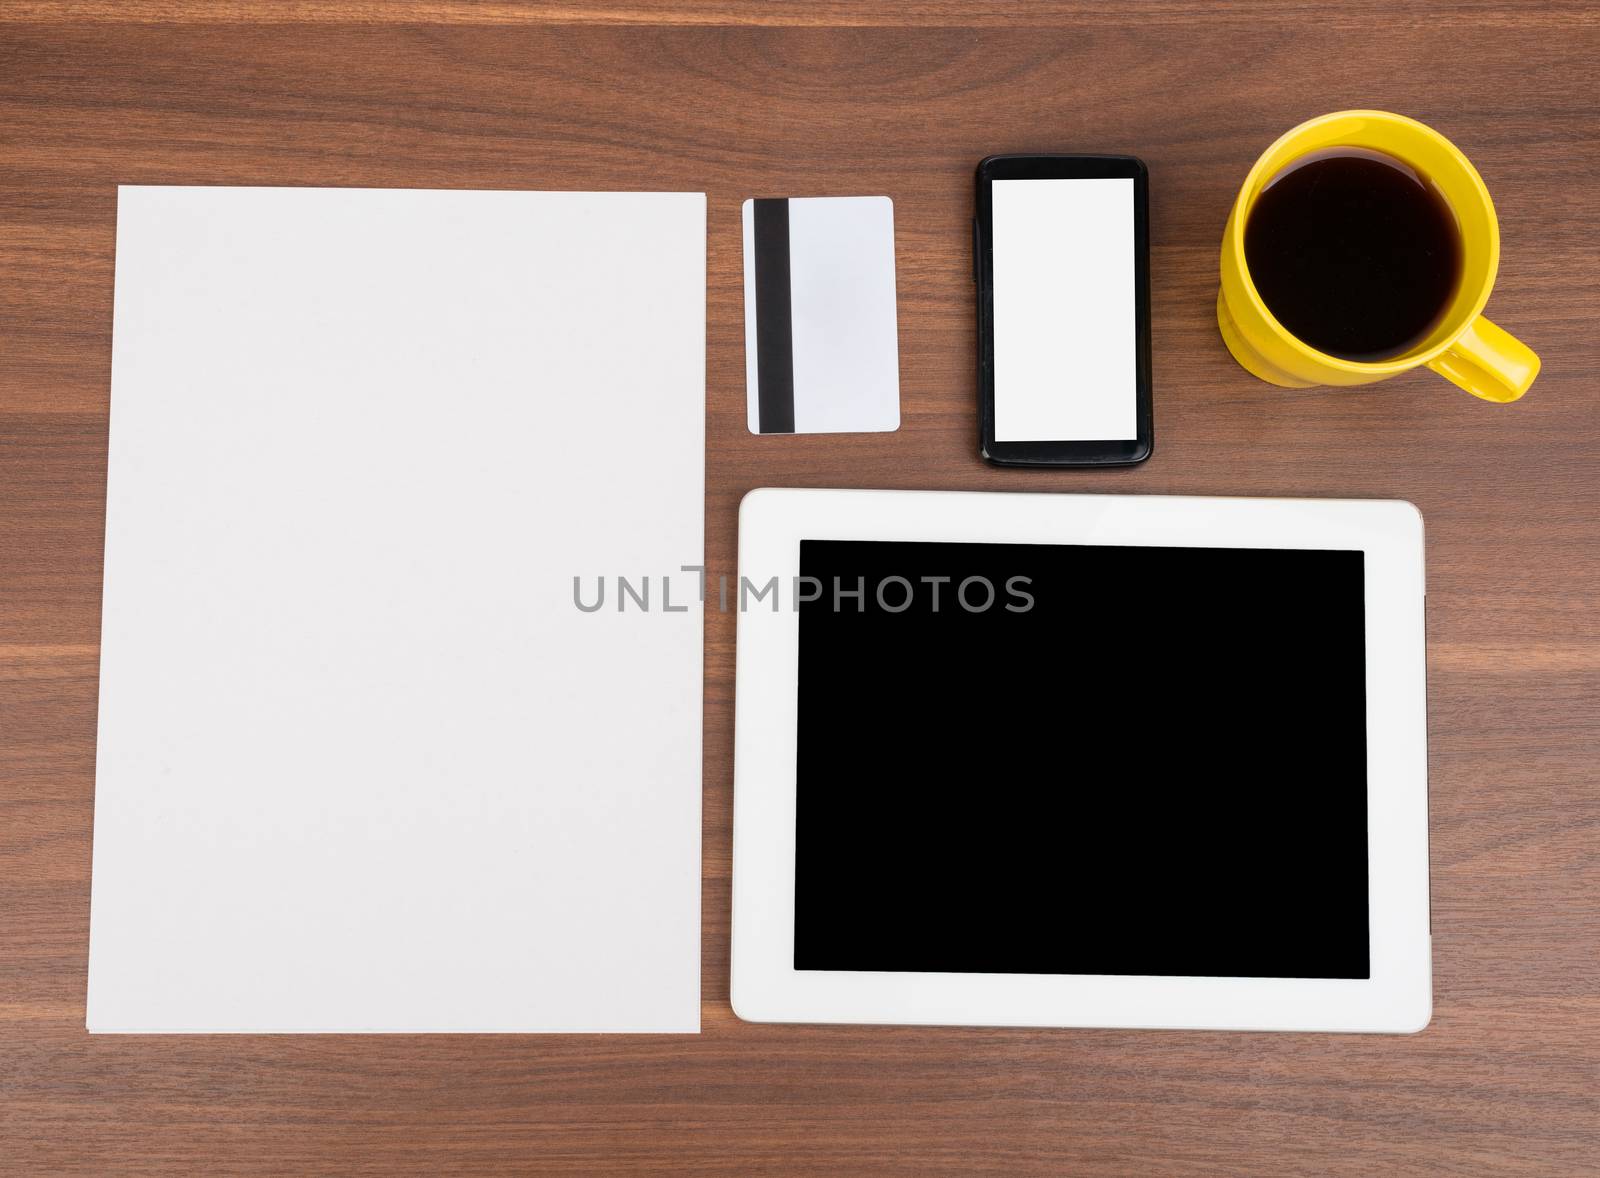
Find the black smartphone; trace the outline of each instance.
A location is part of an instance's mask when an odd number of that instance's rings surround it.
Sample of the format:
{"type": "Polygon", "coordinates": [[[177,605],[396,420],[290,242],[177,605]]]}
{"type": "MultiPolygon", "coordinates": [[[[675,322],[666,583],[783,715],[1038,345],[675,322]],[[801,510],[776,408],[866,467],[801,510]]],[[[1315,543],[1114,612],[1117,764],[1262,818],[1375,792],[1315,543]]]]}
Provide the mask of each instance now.
{"type": "Polygon", "coordinates": [[[986,158],[978,166],[974,242],[978,308],[978,364],[981,454],[993,464],[1024,466],[1118,466],[1143,462],[1153,450],[1149,291],[1148,172],[1142,161],[1132,156],[1081,155],[1003,155],[986,158]]]}

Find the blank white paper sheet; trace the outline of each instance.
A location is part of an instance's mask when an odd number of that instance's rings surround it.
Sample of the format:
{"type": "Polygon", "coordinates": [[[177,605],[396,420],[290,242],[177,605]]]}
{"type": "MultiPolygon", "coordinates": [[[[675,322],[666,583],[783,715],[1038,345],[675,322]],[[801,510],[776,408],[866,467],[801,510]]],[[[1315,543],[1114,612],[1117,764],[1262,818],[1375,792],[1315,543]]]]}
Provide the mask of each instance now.
{"type": "Polygon", "coordinates": [[[119,202],[87,1026],[94,1032],[697,1032],[699,1025],[702,612],[694,566],[703,563],[705,219],[704,195],[166,187],[122,187],[119,202]],[[650,584],[648,609],[616,597],[616,577],[650,584]]]}

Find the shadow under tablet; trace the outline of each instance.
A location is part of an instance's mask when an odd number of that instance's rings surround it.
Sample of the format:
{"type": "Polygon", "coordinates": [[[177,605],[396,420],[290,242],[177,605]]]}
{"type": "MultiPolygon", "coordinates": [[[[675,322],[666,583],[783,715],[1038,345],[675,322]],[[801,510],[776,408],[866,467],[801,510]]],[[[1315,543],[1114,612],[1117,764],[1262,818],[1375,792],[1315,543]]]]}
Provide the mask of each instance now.
{"type": "Polygon", "coordinates": [[[800,970],[1084,974],[1357,979],[1369,977],[1363,552],[1353,551],[1187,548],[802,540],[800,574],[820,581],[821,596],[800,606],[794,969],[800,970]]]}

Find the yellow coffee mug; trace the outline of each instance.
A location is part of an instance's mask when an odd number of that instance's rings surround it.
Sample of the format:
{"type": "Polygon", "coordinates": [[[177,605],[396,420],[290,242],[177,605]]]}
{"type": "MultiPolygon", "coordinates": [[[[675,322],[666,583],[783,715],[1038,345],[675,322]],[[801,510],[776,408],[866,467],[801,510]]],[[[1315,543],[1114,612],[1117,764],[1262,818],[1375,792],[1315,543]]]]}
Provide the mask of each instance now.
{"type": "Polygon", "coordinates": [[[1217,317],[1222,337],[1237,362],[1261,379],[1284,387],[1351,386],[1382,380],[1425,364],[1466,391],[1489,401],[1505,403],[1522,397],[1541,368],[1537,354],[1482,315],[1496,276],[1499,257],[1499,230],[1491,199],[1477,170],[1456,147],[1436,131],[1412,119],[1382,111],[1354,110],[1325,115],[1301,124],[1272,144],[1251,169],[1232,208],[1223,237],[1217,317]],[[1251,278],[1245,256],[1245,225],[1260,193],[1287,166],[1309,154],[1335,147],[1358,147],[1381,152],[1412,166],[1436,186],[1455,216],[1462,246],[1461,275],[1450,305],[1431,334],[1398,357],[1372,363],[1346,360],[1316,350],[1286,330],[1267,308],[1251,278]]]}

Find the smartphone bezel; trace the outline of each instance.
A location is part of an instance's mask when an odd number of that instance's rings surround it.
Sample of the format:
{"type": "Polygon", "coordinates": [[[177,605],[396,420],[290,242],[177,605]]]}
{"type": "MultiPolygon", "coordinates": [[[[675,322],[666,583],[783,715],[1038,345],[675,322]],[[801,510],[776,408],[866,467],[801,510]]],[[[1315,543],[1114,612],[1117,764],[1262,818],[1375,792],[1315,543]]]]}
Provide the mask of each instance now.
{"type": "Polygon", "coordinates": [[[1150,328],[1148,171],[1143,161],[1131,156],[1070,154],[1012,154],[987,157],[978,164],[974,242],[978,313],[978,374],[980,413],[980,453],[991,463],[1004,466],[1081,467],[1127,466],[1145,461],[1153,451],[1153,429],[1150,328]],[[993,332],[992,185],[995,180],[1086,179],[1096,178],[1132,178],[1134,187],[1136,360],[1136,435],[1135,439],[996,441],[993,332]]]}

